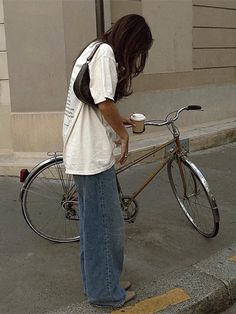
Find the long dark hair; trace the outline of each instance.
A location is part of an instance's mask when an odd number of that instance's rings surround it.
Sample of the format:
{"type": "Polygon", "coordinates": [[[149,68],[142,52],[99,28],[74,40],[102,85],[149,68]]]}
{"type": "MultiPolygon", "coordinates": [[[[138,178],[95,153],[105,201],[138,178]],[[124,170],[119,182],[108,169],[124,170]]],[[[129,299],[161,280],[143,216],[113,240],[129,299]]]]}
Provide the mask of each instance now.
{"type": "Polygon", "coordinates": [[[151,31],[145,20],[141,15],[131,14],[122,17],[106,32],[101,36],[100,41],[109,44],[113,49],[118,66],[118,81],[115,96],[115,101],[131,94],[132,92],[131,88],[132,80],[134,77],[139,75],[144,69],[149,50],[151,47],[153,41],[151,31]]]}
{"type": "MultiPolygon", "coordinates": [[[[143,70],[148,56],[148,52],[151,47],[153,41],[151,31],[145,20],[142,16],[134,14],[131,14],[121,17],[117,22],[113,24],[111,28],[100,37],[92,41],[103,42],[109,44],[113,49],[116,61],[118,64],[117,73],[118,71],[118,81],[115,94],[115,102],[132,94],[131,83],[132,85],[132,79],[140,74],[143,70]]],[[[84,47],[77,58],[81,55],[85,48],[84,47]]]]}

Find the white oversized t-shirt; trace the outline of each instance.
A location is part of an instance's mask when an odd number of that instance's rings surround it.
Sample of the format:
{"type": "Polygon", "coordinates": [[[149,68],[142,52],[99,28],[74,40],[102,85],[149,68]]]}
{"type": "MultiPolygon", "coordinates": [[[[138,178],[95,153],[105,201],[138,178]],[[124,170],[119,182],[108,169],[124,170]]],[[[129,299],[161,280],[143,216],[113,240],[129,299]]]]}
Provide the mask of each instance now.
{"type": "MultiPolygon", "coordinates": [[[[66,170],[66,173],[71,174],[90,175],[99,173],[108,169],[114,165],[115,159],[113,152],[115,145],[114,141],[116,136],[110,125],[106,122],[98,108],[87,105],[78,100],[73,90],[73,85],[78,73],[88,57],[93,50],[96,43],[92,43],[86,48],[76,62],[72,71],[65,110],[63,126],[63,143],[64,141],[63,157],[66,170]]],[[[109,45],[104,43],[100,45],[89,65],[90,77],[90,90],[95,103],[97,104],[108,99],[114,100],[114,98],[117,82],[117,74],[116,63],[113,51],[109,45]]]]}

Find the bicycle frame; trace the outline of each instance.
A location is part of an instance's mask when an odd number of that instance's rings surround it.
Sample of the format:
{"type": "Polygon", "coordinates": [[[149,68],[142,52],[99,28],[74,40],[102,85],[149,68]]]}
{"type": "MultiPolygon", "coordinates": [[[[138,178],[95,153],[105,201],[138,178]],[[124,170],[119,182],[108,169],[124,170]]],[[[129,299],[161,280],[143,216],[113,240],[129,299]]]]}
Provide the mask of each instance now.
{"type": "MultiPolygon", "coordinates": [[[[137,191],[133,192],[131,201],[137,197],[145,188],[158,174],[168,163],[175,155],[179,156],[181,154],[182,150],[182,149],[179,137],[180,135],[178,130],[173,121],[170,123],[172,130],[171,134],[172,133],[174,138],[166,143],[161,145],[161,146],[155,148],[149,152],[138,158],[121,167],[116,170],[116,175],[117,175],[142,161],[161,150],[165,148],[169,145],[175,143],[175,148],[170,152],[170,156],[166,157],[164,160],[145,181],[143,184],[137,191]]],[[[184,187],[184,192],[186,195],[186,184],[181,163],[178,161],[179,166],[182,179],[184,187]]],[[[117,183],[119,194],[122,191],[121,186],[117,177],[117,183]]]]}
{"type": "MultiPolygon", "coordinates": [[[[185,143],[180,140],[180,134],[178,129],[174,123],[178,118],[181,112],[185,110],[200,110],[202,106],[196,105],[189,105],[189,106],[181,108],[168,114],[164,120],[154,120],[146,121],[144,125],[163,126],[167,126],[173,137],[172,139],[158,147],[154,147],[140,157],[122,166],[116,170],[116,177],[119,194],[119,198],[124,220],[128,222],[134,222],[138,214],[139,208],[136,198],[145,188],[159,173],[167,165],[169,182],[175,197],[182,210],[187,218],[197,231],[207,238],[212,238],[218,233],[219,227],[219,214],[217,205],[214,197],[205,178],[199,169],[191,162],[187,158],[188,147],[185,150],[185,143]],[[153,172],[149,175],[138,189],[130,195],[123,194],[121,186],[118,180],[118,175],[133,166],[162,150],[166,148],[167,153],[163,159],[159,161],[153,172]]],[[[80,236],[78,230],[71,229],[72,233],[67,231],[70,229],[66,227],[70,220],[79,220],[78,192],[71,176],[73,176],[65,174],[65,167],[63,163],[63,155],[56,152],[49,155],[49,158],[41,162],[33,168],[30,172],[26,169],[21,169],[21,182],[24,182],[20,194],[22,210],[25,219],[27,223],[35,233],[44,238],[54,242],[71,242],[79,240],[80,236]],[[48,211],[43,207],[41,212],[42,196],[47,201],[52,200],[54,205],[49,208],[55,211],[55,215],[48,216],[48,211]],[[45,224],[43,214],[47,222],[49,217],[54,228],[48,229],[49,223],[45,224]],[[41,189],[43,184],[46,189],[41,189]],[[61,225],[59,234],[58,229],[61,225]]]]}

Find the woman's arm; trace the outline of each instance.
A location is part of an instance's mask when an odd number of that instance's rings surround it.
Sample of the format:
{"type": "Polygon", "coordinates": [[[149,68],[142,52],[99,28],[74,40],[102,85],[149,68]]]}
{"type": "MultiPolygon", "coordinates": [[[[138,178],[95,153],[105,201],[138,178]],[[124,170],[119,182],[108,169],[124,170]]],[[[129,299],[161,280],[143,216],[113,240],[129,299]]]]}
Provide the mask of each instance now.
{"type": "Polygon", "coordinates": [[[113,101],[108,99],[107,100],[98,104],[98,107],[102,114],[104,118],[118,135],[120,137],[121,151],[121,155],[118,161],[122,164],[124,163],[127,158],[128,152],[129,135],[126,129],[123,124],[123,120],[120,115],[113,101]]]}

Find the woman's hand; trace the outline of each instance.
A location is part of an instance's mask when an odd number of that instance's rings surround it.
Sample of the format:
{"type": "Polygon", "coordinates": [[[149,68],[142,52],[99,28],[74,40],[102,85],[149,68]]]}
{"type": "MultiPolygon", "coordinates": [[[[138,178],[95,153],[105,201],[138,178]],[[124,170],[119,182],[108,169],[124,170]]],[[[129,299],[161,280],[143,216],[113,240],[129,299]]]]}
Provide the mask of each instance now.
{"type": "Polygon", "coordinates": [[[129,118],[125,117],[122,116],[121,118],[124,125],[130,125],[135,126],[135,123],[128,117],[129,118]]]}
{"type": "Polygon", "coordinates": [[[121,165],[125,163],[127,159],[128,155],[128,148],[129,142],[129,138],[128,136],[125,138],[120,138],[119,140],[115,141],[116,145],[120,145],[121,151],[120,157],[118,158],[117,163],[120,163],[121,165]]]}
{"type": "MultiPolygon", "coordinates": [[[[125,163],[128,157],[128,153],[129,137],[127,138],[122,139],[120,138],[117,142],[116,140],[116,144],[121,146],[121,154],[117,162],[119,162],[121,165],[125,163]]],[[[134,120],[133,122],[129,117],[125,117],[121,116],[122,123],[125,125],[134,126],[135,126],[134,120]]]]}

